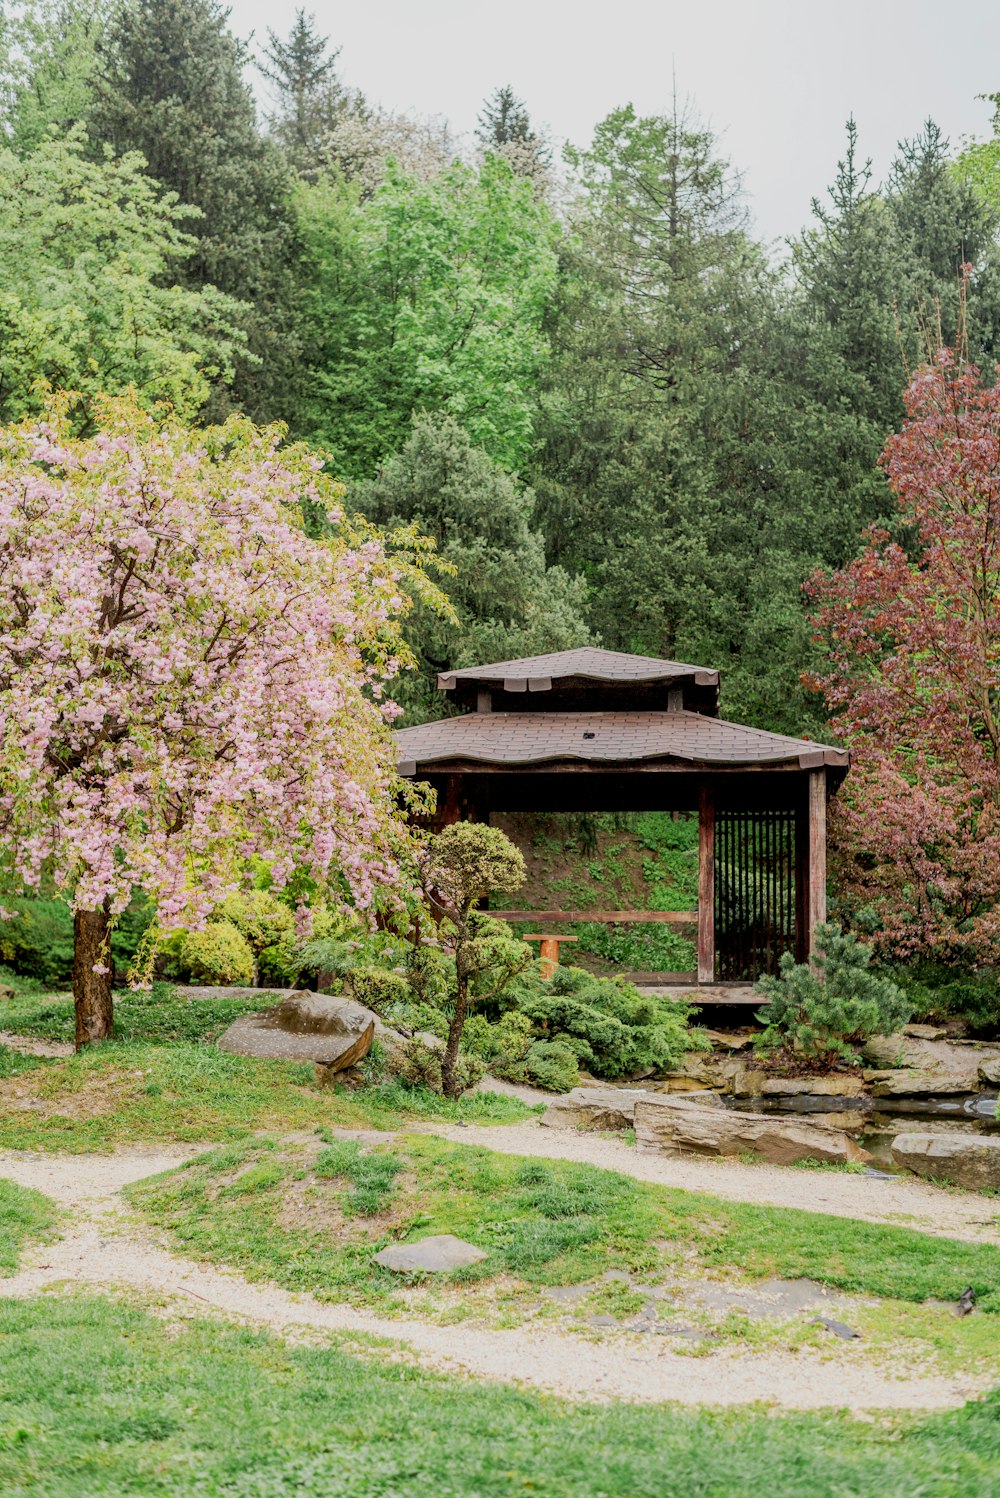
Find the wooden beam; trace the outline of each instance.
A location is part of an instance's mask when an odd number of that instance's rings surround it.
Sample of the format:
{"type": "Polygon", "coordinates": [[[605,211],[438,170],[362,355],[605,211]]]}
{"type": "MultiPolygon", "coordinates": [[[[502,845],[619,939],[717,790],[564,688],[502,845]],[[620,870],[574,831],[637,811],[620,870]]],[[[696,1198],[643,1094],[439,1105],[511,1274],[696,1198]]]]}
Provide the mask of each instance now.
{"type": "Polygon", "coordinates": [[[495,910],[491,913],[497,918],[516,923],[531,922],[589,922],[603,924],[634,923],[665,923],[683,925],[695,925],[698,918],[696,911],[681,912],[610,910],[495,910]]]}
{"type": "Polygon", "coordinates": [[[700,984],[712,984],[715,977],[715,809],[712,789],[703,782],[699,794],[699,864],[698,907],[698,980],[700,984]]]}
{"type": "Polygon", "coordinates": [[[827,798],[825,770],[814,770],[809,773],[807,818],[808,828],[808,863],[806,908],[808,953],[811,958],[815,951],[815,928],[826,921],[827,840],[826,831],[827,798]]]}

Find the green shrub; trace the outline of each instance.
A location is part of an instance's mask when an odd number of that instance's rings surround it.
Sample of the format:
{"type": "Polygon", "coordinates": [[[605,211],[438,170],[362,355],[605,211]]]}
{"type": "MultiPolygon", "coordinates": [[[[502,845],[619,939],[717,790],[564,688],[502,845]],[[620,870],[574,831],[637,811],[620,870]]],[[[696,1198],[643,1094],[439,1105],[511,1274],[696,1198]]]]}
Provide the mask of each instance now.
{"type": "Polygon", "coordinates": [[[816,928],[818,954],[811,963],[797,964],[791,954],[781,956],[779,978],[763,977],[754,990],[771,1001],[767,1009],[756,1015],[765,1028],[754,1044],[763,1052],[785,1051],[793,1058],[801,1058],[820,1065],[831,1065],[840,1060],[855,1061],[855,1046],[874,1035],[890,1034],[911,1018],[913,1003],[893,979],[871,969],[872,949],[831,922],[816,928]]]}
{"type": "Polygon", "coordinates": [[[349,973],[347,980],[354,999],[383,1017],[396,1004],[405,1003],[409,995],[409,986],[405,977],[393,970],[374,966],[354,967],[349,973]]]}
{"type": "Polygon", "coordinates": [[[67,904],[60,900],[32,899],[5,899],[3,905],[16,913],[11,920],[0,921],[0,959],[17,973],[36,978],[47,987],[67,986],[72,980],[73,956],[73,916],[67,904]]]}
{"type": "Polygon", "coordinates": [[[950,1017],[963,1019],[975,1035],[994,1039],[1000,1032],[1000,974],[994,969],[976,970],[929,963],[919,963],[896,968],[890,974],[907,994],[915,1016],[935,1020],[950,1017]]]}
{"type": "Polygon", "coordinates": [[[183,933],[177,945],[176,966],[194,984],[251,986],[254,979],[254,959],[248,943],[234,925],[227,921],[212,921],[202,929],[183,933]]]}
{"type": "Polygon", "coordinates": [[[519,1010],[531,1020],[534,1035],[538,1040],[558,1041],[597,1077],[616,1079],[638,1071],[672,1070],[699,1039],[688,1027],[689,1006],[640,992],[635,986],[618,979],[603,978],[577,968],[560,966],[549,981],[544,981],[533,971],[511,985],[510,995],[519,1010]]]}
{"type": "Polygon", "coordinates": [[[579,1062],[573,1050],[562,1040],[550,1041],[534,1041],[530,1047],[520,1069],[522,1075],[509,1075],[509,1080],[526,1082],[551,1091],[563,1093],[569,1091],[579,1083],[579,1062]]]}

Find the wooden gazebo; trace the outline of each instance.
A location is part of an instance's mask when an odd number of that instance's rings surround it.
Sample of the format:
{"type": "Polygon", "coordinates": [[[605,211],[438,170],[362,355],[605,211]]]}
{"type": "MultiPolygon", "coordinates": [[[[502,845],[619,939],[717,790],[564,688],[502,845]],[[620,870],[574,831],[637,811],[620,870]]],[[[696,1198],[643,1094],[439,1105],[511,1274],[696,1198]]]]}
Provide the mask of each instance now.
{"type": "Polygon", "coordinates": [[[782,952],[791,951],[802,961],[811,950],[814,928],[826,917],[826,809],[850,765],[847,751],[726,721],[718,716],[719,672],[709,668],[590,647],[448,672],[438,677],[438,687],[460,714],[397,732],[400,773],[436,787],[440,821],[487,820],[493,812],[697,811],[699,819],[698,985],[745,984],[776,968],[782,952]]]}

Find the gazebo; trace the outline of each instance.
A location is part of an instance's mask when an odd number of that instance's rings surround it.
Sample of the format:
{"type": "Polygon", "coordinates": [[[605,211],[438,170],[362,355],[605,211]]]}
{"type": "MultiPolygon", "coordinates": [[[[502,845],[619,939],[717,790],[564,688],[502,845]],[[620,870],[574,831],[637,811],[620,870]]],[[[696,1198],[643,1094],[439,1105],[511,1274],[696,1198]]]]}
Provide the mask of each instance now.
{"type": "MultiPolygon", "coordinates": [[[[801,961],[811,952],[815,928],[826,916],[826,804],[849,770],[849,754],[840,749],[727,721],[718,716],[719,672],[711,668],[588,647],[442,673],[437,684],[458,714],[397,732],[400,774],[435,787],[440,825],[461,819],[488,821],[493,812],[676,811],[698,813],[698,910],[694,912],[547,912],[548,917],[697,921],[697,986],[744,985],[775,971],[781,954],[790,950],[801,961]]],[[[728,995],[716,987],[717,1002],[728,995]]]]}

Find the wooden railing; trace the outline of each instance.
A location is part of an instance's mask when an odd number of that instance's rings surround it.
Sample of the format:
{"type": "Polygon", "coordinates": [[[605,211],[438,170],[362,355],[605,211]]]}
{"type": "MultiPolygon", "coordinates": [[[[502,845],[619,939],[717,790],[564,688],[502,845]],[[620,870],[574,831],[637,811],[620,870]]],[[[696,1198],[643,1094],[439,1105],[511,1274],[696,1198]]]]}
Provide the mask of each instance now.
{"type": "Polygon", "coordinates": [[[601,910],[575,910],[571,911],[555,910],[498,910],[487,912],[496,918],[518,923],[590,922],[600,924],[639,923],[665,923],[683,925],[696,925],[698,920],[697,911],[672,912],[656,911],[601,910]]]}

